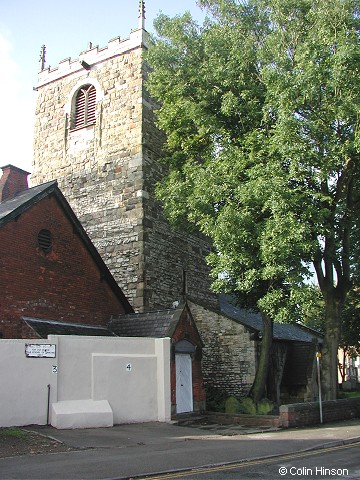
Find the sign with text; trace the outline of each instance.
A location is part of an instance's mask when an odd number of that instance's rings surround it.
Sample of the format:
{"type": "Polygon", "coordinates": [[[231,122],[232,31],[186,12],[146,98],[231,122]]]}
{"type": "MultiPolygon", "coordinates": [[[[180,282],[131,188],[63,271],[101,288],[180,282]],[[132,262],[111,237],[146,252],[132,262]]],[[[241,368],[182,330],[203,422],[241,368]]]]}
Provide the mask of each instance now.
{"type": "Polygon", "coordinates": [[[54,344],[25,344],[25,353],[26,357],[31,358],[56,358],[56,345],[54,344]]]}

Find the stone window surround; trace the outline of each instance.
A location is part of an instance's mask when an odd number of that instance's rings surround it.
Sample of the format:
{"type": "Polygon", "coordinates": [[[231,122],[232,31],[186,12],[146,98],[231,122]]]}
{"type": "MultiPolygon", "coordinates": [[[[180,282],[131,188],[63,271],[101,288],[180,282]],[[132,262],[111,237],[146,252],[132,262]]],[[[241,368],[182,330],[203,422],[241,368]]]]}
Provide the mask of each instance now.
{"type": "MultiPolygon", "coordinates": [[[[93,85],[96,90],[96,104],[100,103],[104,97],[104,92],[100,85],[99,81],[95,78],[87,77],[89,78],[80,79],[72,89],[68,97],[68,102],[64,106],[64,112],[67,117],[71,119],[75,111],[75,105],[78,91],[82,88],[89,85],[93,85]]],[[[88,126],[89,125],[84,125],[78,129],[88,126]]],[[[69,123],[70,130],[71,128],[71,120],[69,123]]]]}
{"type": "Polygon", "coordinates": [[[79,89],[74,99],[74,109],[73,114],[71,120],[71,130],[82,128],[95,123],[96,105],[96,88],[91,84],[89,84],[80,89],[79,89]]]}

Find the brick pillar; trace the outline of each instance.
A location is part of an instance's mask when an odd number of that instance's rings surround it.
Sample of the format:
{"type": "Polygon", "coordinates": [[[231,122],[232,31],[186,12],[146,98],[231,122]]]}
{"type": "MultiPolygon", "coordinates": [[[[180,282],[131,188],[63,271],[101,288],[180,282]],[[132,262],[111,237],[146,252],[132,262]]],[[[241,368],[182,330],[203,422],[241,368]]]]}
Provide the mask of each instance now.
{"type": "Polygon", "coordinates": [[[28,189],[28,183],[27,178],[30,173],[12,165],[5,165],[7,166],[0,167],[3,173],[0,179],[0,203],[13,197],[20,192],[24,190],[28,189]]]}

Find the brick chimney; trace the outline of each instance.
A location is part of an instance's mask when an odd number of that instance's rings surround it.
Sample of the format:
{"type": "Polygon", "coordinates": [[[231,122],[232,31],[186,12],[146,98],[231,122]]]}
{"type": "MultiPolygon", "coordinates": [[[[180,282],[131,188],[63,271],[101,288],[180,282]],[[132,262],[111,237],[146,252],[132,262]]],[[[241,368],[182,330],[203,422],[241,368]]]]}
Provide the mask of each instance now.
{"type": "Polygon", "coordinates": [[[13,197],[20,192],[24,190],[28,189],[28,182],[27,178],[30,173],[12,165],[5,165],[7,166],[0,167],[3,173],[0,179],[0,203],[13,197]]]}

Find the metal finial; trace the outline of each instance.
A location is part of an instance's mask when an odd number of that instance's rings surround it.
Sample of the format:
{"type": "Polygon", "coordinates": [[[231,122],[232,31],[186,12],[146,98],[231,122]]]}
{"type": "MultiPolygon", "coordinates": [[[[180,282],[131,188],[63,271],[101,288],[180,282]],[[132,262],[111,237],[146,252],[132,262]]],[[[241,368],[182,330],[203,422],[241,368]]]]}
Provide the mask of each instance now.
{"type": "Polygon", "coordinates": [[[40,52],[40,57],[39,61],[40,65],[40,72],[44,71],[45,67],[46,59],[46,46],[44,45],[42,45],[40,52]]]}
{"type": "Polygon", "coordinates": [[[138,15],[139,21],[139,29],[145,29],[145,20],[146,16],[145,15],[145,0],[139,0],[139,17],[138,15]]]}

